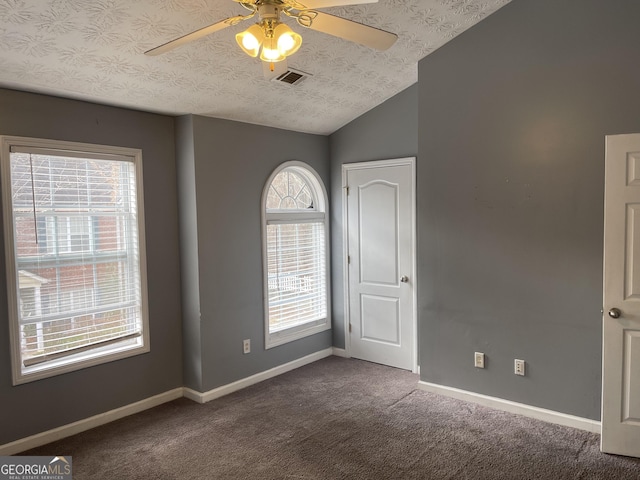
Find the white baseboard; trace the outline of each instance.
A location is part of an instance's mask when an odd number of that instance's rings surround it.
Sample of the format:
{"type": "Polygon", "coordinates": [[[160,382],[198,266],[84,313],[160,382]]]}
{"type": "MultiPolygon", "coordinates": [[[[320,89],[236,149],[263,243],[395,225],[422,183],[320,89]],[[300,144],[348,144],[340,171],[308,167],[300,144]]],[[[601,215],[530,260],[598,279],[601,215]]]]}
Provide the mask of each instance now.
{"type": "Polygon", "coordinates": [[[599,434],[601,431],[601,422],[528,405],[459,389],[455,388],[426,382],[418,381],[418,388],[422,390],[474,403],[504,411],[560,425],[579,429],[599,434]]]}
{"type": "Polygon", "coordinates": [[[328,348],[301,358],[245,378],[216,388],[203,393],[184,387],[184,397],[188,398],[199,403],[205,403],[266,380],[303,366],[330,356],[334,354],[332,348],[328,348]]]}
{"type": "Polygon", "coordinates": [[[334,356],[336,356],[344,358],[350,358],[350,355],[348,355],[345,349],[344,349],[333,347],[332,350],[334,356]]]}
{"type": "Polygon", "coordinates": [[[142,411],[182,397],[183,395],[183,388],[177,388],[167,392],[103,413],[69,424],[9,443],[0,446],[0,456],[12,455],[68,437],[142,411]]]}

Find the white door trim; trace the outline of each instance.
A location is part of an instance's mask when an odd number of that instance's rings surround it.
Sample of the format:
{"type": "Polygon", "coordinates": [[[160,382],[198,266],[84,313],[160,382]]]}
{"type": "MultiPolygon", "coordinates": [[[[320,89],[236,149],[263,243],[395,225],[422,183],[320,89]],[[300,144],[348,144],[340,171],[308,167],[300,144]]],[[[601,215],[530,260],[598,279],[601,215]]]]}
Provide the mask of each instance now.
{"type": "Polygon", "coordinates": [[[349,282],[348,253],[349,240],[346,180],[349,171],[385,167],[410,165],[411,169],[412,190],[411,195],[412,210],[411,227],[411,241],[413,256],[413,262],[411,274],[414,286],[412,294],[412,369],[414,373],[418,373],[417,324],[417,282],[416,247],[416,157],[406,157],[394,159],[342,164],[342,209],[343,241],[343,253],[344,311],[344,326],[345,350],[347,358],[351,356],[351,345],[349,332],[350,316],[350,299],[349,282]]]}

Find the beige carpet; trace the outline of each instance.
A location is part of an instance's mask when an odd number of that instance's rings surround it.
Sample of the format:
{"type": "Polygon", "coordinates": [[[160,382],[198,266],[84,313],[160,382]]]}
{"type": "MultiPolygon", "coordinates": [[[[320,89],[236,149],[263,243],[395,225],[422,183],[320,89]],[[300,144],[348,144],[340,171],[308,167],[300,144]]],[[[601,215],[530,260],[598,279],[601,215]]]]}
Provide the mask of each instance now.
{"type": "Polygon", "coordinates": [[[74,480],[192,479],[502,479],[559,480],[563,479],[640,480],[640,460],[601,454],[598,449],[599,435],[553,425],[417,390],[418,377],[408,372],[356,360],[331,357],[204,405],[182,399],[25,453],[32,455],[69,455],[73,457],[74,480]]]}

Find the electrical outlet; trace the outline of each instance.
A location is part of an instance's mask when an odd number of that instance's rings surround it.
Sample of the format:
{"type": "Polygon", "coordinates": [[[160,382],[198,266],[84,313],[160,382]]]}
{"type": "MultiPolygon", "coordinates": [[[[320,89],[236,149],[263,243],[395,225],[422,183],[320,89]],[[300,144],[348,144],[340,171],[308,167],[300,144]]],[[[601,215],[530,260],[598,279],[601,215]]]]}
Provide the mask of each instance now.
{"type": "Polygon", "coordinates": [[[477,368],[481,368],[481,369],[485,368],[485,354],[480,352],[475,352],[474,357],[474,366],[477,368]]]}
{"type": "Polygon", "coordinates": [[[514,364],[514,373],[517,375],[521,376],[525,376],[525,360],[515,359],[514,364]]]}
{"type": "Polygon", "coordinates": [[[249,354],[251,350],[250,345],[250,339],[247,339],[243,340],[243,353],[245,354],[249,354]]]}

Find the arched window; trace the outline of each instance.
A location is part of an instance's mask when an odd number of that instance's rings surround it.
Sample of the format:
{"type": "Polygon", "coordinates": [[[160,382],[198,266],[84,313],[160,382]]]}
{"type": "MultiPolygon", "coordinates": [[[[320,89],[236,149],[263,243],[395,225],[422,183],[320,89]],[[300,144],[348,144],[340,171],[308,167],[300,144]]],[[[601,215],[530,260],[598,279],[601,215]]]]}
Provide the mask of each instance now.
{"type": "Polygon", "coordinates": [[[262,198],[265,302],[265,346],[269,348],[329,329],[328,234],[327,195],[319,175],[303,162],[285,162],[274,171],[266,183],[262,198]]]}

